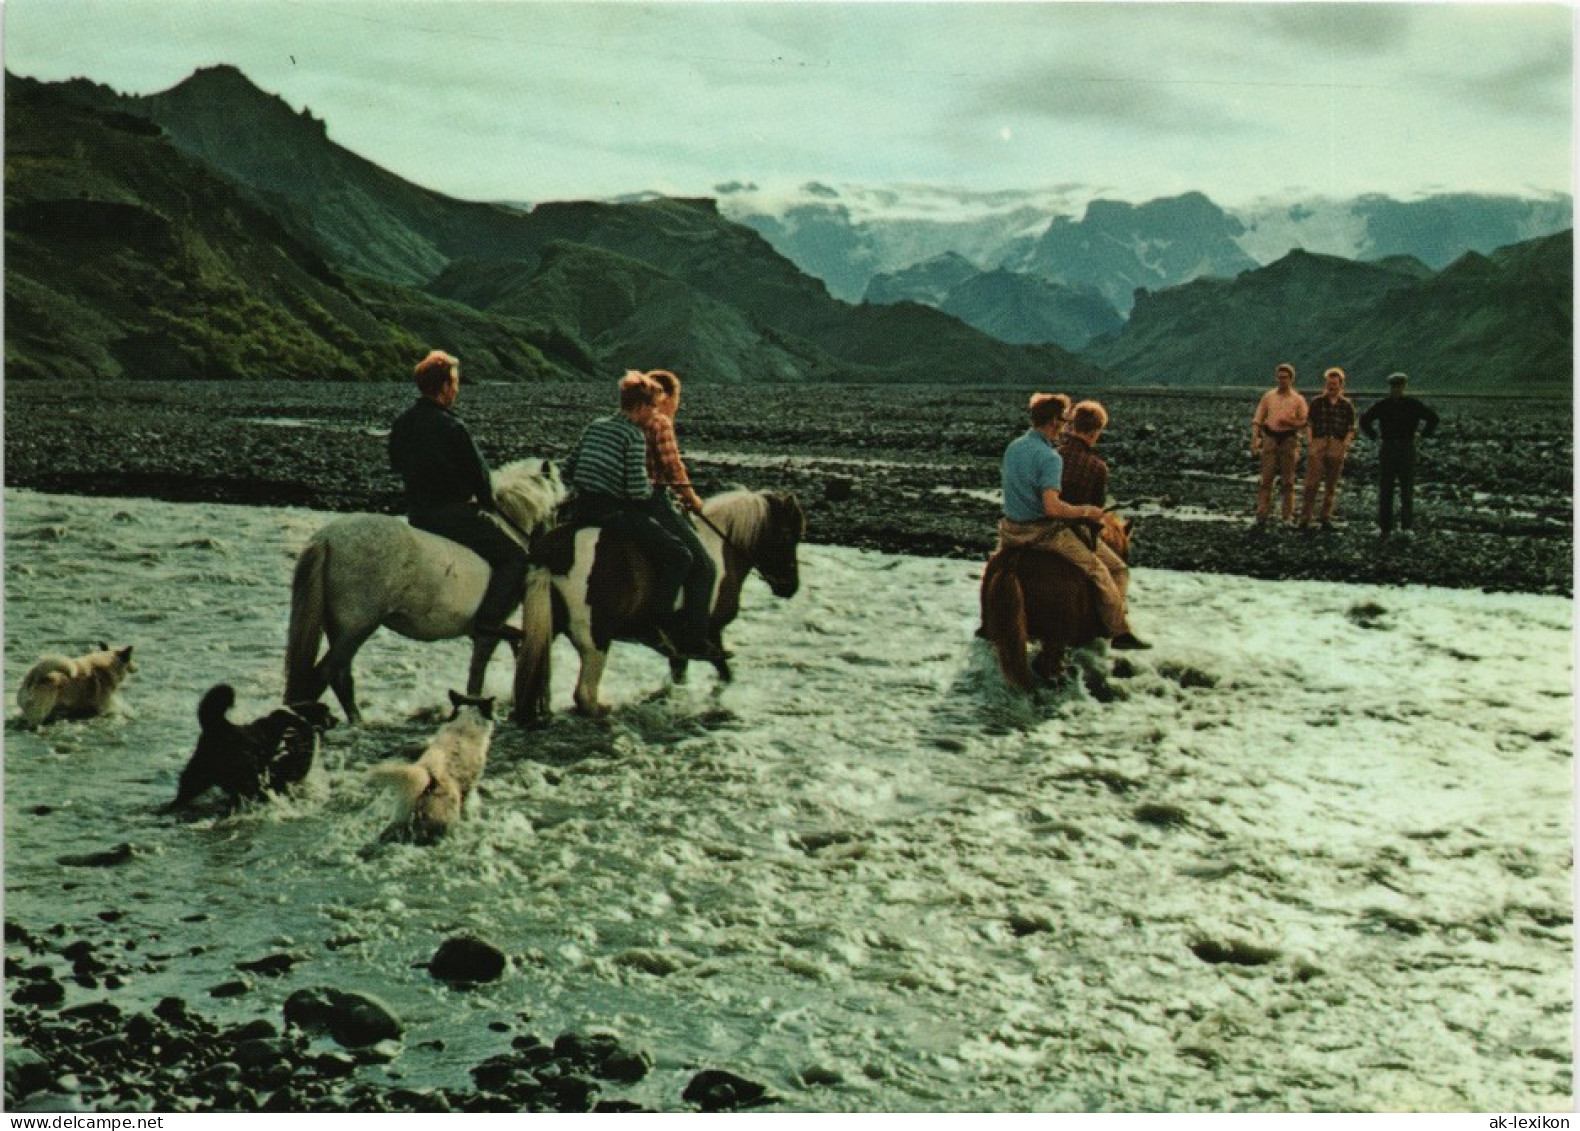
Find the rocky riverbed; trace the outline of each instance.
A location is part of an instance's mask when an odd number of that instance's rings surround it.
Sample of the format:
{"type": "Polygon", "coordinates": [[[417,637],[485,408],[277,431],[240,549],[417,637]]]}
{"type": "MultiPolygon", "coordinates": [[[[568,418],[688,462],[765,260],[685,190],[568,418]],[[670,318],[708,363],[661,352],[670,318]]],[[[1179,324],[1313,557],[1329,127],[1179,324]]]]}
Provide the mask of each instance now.
{"type": "MultiPolygon", "coordinates": [[[[174,960],[174,956],[143,953],[135,938],[89,940],[61,924],[36,932],[7,918],[5,926],[7,995],[4,1097],[6,1111],[165,1112],[605,1112],[650,1110],[619,1095],[620,1089],[642,1080],[653,1064],[650,1053],[624,1048],[611,1035],[564,1033],[550,1040],[536,1034],[522,1016],[490,1022],[501,1050],[471,1067],[472,1089],[402,1085],[389,1065],[400,1057],[403,1039],[422,1040],[378,997],[324,987],[299,990],[286,999],[280,1016],[222,1025],[182,997],[168,996],[146,1011],[122,1010],[114,993],[141,969],[174,960]],[[98,992],[67,1005],[67,984],[98,992]]],[[[431,975],[458,993],[501,976],[509,957],[485,941],[459,935],[443,944],[428,963],[431,975]]],[[[725,1070],[698,1071],[669,1110],[721,1111],[761,1106],[773,1102],[765,1087],[725,1070]]],[[[236,980],[215,986],[210,995],[222,999],[247,993],[248,979],[279,977],[296,963],[289,953],[278,953],[247,964],[236,980]]],[[[75,866],[114,866],[109,858],[75,866]]]]}
{"type": "MultiPolygon", "coordinates": [[[[1444,423],[1421,447],[1415,539],[1379,539],[1375,526],[1376,447],[1362,438],[1347,465],[1337,529],[1323,533],[1252,529],[1257,470],[1247,446],[1256,390],[1213,392],[1070,391],[1104,400],[1113,418],[1102,449],[1111,466],[1111,492],[1137,520],[1136,565],[1275,578],[1422,584],[1489,590],[1571,594],[1573,571],[1571,403],[1435,397],[1422,386],[1444,423]]],[[[387,467],[383,433],[412,396],[405,384],[98,383],[78,386],[22,382],[5,388],[6,484],[61,493],[301,506],[330,510],[399,510],[398,484],[387,467]]],[[[997,513],[998,459],[1006,442],[1023,428],[1024,390],[937,387],[696,387],[689,387],[677,426],[695,478],[705,492],[736,484],[794,489],[807,511],[811,541],[930,556],[982,558],[991,550],[997,513]]],[[[466,385],[457,408],[492,463],[533,455],[564,457],[587,422],[612,407],[612,386],[484,384],[466,385]]],[[[1361,409],[1376,398],[1357,393],[1361,409]]]]}

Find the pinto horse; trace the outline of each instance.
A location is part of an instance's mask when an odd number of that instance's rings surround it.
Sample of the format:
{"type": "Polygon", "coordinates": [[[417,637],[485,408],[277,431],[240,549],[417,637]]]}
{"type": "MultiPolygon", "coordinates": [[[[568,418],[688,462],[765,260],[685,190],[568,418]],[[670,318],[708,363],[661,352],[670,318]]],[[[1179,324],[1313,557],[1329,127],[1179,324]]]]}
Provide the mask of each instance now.
{"type": "MultiPolygon", "coordinates": [[[[597,696],[613,640],[651,643],[651,627],[660,611],[651,607],[655,574],[645,555],[628,540],[594,527],[579,529],[561,526],[535,542],[523,619],[524,638],[516,668],[515,707],[517,721],[534,722],[547,715],[551,644],[557,635],[568,635],[579,655],[580,671],[574,695],[575,707],[584,714],[600,715],[608,709],[597,696]],[[548,579],[548,586],[540,585],[536,574],[548,579]]],[[[777,598],[791,598],[799,587],[797,548],[805,532],[805,515],[793,494],[736,490],[706,499],[697,535],[714,561],[716,576],[708,638],[720,645],[723,630],[738,614],[741,588],[748,574],[756,568],[777,598]]],[[[688,661],[671,658],[671,674],[677,683],[684,679],[688,661]]],[[[733,678],[727,660],[713,661],[721,681],[733,678]]]]}
{"type": "MultiPolygon", "coordinates": [[[[1078,567],[1056,553],[1032,547],[1013,547],[996,551],[984,570],[981,584],[982,634],[993,646],[1002,675],[1009,685],[1025,692],[1059,677],[1066,649],[1083,647],[1106,635],[1099,617],[1096,587],[1078,567]],[[1035,662],[1028,662],[1028,641],[1039,640],[1043,647],[1035,662]]],[[[1128,559],[1132,524],[1109,513],[1104,515],[1099,536],[1122,557],[1128,559]]]]}
{"type": "MultiPolygon", "coordinates": [[[[350,722],[360,723],[351,664],[361,646],[381,626],[418,641],[432,641],[469,635],[489,577],[489,566],[477,553],[453,541],[412,527],[404,519],[387,515],[358,514],[338,518],[316,532],[300,554],[294,572],[286,661],[285,703],[315,701],[331,687],[350,722]],[[320,642],[327,636],[328,649],[319,657],[320,642]]],[[[493,475],[495,503],[508,521],[501,526],[525,546],[531,534],[547,528],[566,492],[551,461],[527,458],[498,469],[493,475]]],[[[480,695],[485,671],[499,639],[483,637],[474,644],[467,685],[468,696],[480,695]]]]}

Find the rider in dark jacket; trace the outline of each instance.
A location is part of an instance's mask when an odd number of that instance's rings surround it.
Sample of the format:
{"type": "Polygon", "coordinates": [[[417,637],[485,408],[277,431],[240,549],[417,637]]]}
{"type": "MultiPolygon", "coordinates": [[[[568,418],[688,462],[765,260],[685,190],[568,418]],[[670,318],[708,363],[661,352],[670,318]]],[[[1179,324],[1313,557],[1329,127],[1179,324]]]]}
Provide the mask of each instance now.
{"type": "Polygon", "coordinates": [[[449,538],[477,552],[491,567],[489,582],[474,619],[474,637],[519,640],[519,630],[505,624],[505,619],[522,600],[528,561],[526,551],[484,513],[496,510],[488,465],[463,422],[450,411],[459,391],[459,360],[443,351],[433,351],[418,364],[414,373],[421,397],[394,422],[389,435],[390,464],[403,480],[409,520],[414,527],[449,538]]]}

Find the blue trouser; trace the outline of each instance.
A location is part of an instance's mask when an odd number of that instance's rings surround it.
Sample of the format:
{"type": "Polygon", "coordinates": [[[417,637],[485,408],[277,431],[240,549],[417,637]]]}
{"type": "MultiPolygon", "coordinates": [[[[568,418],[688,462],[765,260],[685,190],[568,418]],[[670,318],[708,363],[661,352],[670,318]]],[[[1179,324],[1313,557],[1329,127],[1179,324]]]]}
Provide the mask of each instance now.
{"type": "Polygon", "coordinates": [[[687,628],[695,627],[695,611],[700,603],[702,629],[704,633],[711,589],[711,563],[693,532],[689,546],[683,534],[663,516],[665,511],[678,518],[662,500],[632,500],[603,495],[584,494],[577,497],[572,507],[574,523],[579,526],[595,526],[630,538],[649,555],[655,574],[653,603],[662,623],[670,621],[677,598],[686,587],[687,628]],[[702,575],[704,587],[698,603],[692,599],[698,592],[697,575],[702,575]]]}
{"type": "Polygon", "coordinates": [[[704,547],[689,517],[677,510],[666,494],[655,494],[652,510],[660,525],[686,545],[691,562],[682,584],[684,593],[680,622],[684,643],[699,644],[705,641],[708,633],[715,573],[713,562],[704,547]]]}
{"type": "Polygon", "coordinates": [[[473,503],[459,503],[423,507],[412,510],[408,517],[412,526],[453,540],[478,553],[490,565],[489,581],[474,619],[477,623],[497,625],[502,623],[523,598],[528,561],[527,552],[473,503]]]}

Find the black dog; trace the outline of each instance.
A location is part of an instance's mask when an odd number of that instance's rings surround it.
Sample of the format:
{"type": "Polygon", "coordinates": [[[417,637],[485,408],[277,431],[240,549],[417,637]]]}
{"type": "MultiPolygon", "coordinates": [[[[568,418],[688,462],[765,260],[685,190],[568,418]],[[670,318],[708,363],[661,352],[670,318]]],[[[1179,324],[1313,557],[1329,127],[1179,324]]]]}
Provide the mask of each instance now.
{"type": "Polygon", "coordinates": [[[194,753],[181,775],[177,795],[168,808],[183,808],[211,789],[223,790],[232,805],[262,799],[265,792],[279,793],[304,779],[310,771],[322,733],[336,724],[328,707],[319,702],[305,702],[279,708],[245,726],[234,725],[227,716],[237,697],[232,686],[220,683],[204,694],[197,710],[201,733],[194,753]]]}

